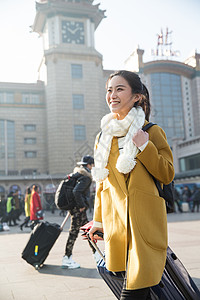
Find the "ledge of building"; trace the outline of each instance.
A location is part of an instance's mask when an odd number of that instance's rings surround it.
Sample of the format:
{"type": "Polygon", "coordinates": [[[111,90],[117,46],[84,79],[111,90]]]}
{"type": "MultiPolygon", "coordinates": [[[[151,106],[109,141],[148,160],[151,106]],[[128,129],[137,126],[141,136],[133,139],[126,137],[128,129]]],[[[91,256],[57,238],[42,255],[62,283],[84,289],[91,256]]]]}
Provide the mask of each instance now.
{"type": "Polygon", "coordinates": [[[175,181],[179,179],[184,179],[194,177],[194,178],[199,177],[200,177],[200,169],[196,169],[194,170],[182,172],[176,174],[174,179],[175,181]]]}
{"type": "Polygon", "coordinates": [[[0,176],[0,182],[12,181],[16,181],[33,180],[44,180],[59,179],[59,180],[63,179],[66,175],[67,174],[39,174],[37,175],[16,175],[0,176]]]}

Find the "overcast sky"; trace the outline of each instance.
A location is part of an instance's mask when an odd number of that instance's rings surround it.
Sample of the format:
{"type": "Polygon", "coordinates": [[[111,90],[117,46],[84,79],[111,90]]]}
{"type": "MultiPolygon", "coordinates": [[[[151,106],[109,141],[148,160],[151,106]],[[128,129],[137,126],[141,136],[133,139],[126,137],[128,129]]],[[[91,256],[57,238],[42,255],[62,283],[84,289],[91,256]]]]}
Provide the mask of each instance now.
{"type": "MultiPolygon", "coordinates": [[[[157,34],[159,34],[162,28],[164,34],[167,26],[172,33],[173,50],[179,50],[181,55],[175,59],[183,62],[190,54],[192,50],[200,51],[200,0],[122,0],[94,0],[94,4],[101,3],[100,8],[106,11],[107,18],[103,19],[96,31],[95,38],[96,49],[103,55],[103,65],[105,69],[118,69],[123,68],[123,63],[138,45],[145,50],[144,61],[154,60],[154,57],[150,56],[150,49],[155,49],[157,44],[157,34]]],[[[0,34],[1,38],[0,59],[0,82],[33,82],[37,81],[37,70],[42,58],[42,39],[35,33],[30,33],[29,26],[33,24],[35,13],[35,0],[0,0],[0,34]]]]}

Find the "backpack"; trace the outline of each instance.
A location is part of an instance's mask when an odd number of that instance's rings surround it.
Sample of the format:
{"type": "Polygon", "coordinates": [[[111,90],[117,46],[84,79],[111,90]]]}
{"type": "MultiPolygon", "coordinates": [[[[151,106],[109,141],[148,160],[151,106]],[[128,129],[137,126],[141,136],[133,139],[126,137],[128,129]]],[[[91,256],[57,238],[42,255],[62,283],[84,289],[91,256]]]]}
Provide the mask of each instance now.
{"type": "MultiPolygon", "coordinates": [[[[163,183],[163,189],[162,189],[159,181],[152,176],[153,178],[159,193],[159,196],[165,199],[167,213],[173,213],[174,211],[174,181],[173,181],[167,185],[164,185],[163,183]]],[[[142,128],[143,131],[147,131],[150,127],[157,124],[150,122],[142,128]]]]}
{"type": "Polygon", "coordinates": [[[75,200],[73,192],[73,190],[76,185],[78,178],[79,178],[83,175],[76,173],[75,174],[71,174],[67,175],[67,178],[63,179],[60,183],[56,191],[55,196],[55,203],[58,208],[62,210],[70,210],[74,208],[75,206],[75,200]]]}

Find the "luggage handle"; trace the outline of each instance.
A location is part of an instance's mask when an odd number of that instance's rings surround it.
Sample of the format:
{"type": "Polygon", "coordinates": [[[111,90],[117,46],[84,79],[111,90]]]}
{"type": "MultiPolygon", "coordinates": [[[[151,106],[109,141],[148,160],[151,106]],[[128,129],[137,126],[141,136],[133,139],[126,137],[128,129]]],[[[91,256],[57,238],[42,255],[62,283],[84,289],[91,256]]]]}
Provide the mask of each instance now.
{"type": "MultiPolygon", "coordinates": [[[[92,241],[89,235],[89,233],[86,233],[88,240],[95,249],[100,255],[104,262],[105,262],[105,255],[104,257],[103,253],[100,249],[95,242],[92,241]]],[[[115,273],[116,272],[111,271],[115,277],[116,276],[118,275],[115,273]]]]}
{"type": "Polygon", "coordinates": [[[92,241],[89,235],[89,233],[85,234],[87,235],[88,240],[90,243],[100,255],[101,257],[104,261],[105,263],[105,258],[102,252],[95,242],[92,241]]]}
{"type": "Polygon", "coordinates": [[[62,231],[64,227],[64,225],[65,225],[67,221],[70,216],[70,212],[68,212],[61,225],[60,226],[60,230],[62,231]]]}

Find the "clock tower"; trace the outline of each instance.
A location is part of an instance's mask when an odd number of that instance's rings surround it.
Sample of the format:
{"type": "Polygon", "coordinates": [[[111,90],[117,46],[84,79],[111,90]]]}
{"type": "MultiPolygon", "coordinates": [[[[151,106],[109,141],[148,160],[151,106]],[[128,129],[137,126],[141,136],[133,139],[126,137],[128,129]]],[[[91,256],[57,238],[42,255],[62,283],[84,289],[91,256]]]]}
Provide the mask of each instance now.
{"type": "Polygon", "coordinates": [[[99,5],[93,5],[93,0],[42,0],[36,3],[36,14],[32,30],[38,33],[43,39],[44,55],[44,61],[46,68],[46,91],[47,131],[47,149],[49,172],[51,174],[58,174],[71,172],[76,161],[80,159],[82,155],[93,154],[93,147],[96,134],[99,130],[101,118],[105,112],[105,92],[102,62],[102,55],[95,50],[94,37],[95,31],[104,16],[105,11],[100,10],[99,5]]]}

